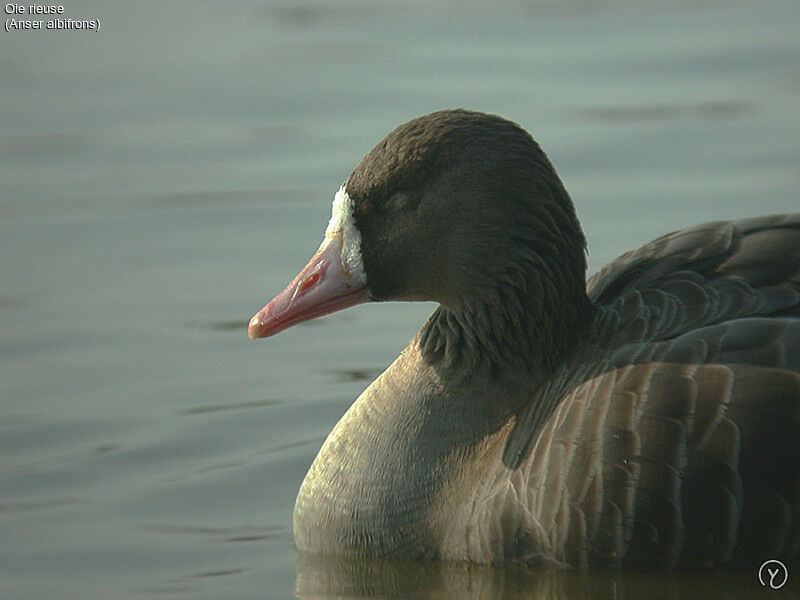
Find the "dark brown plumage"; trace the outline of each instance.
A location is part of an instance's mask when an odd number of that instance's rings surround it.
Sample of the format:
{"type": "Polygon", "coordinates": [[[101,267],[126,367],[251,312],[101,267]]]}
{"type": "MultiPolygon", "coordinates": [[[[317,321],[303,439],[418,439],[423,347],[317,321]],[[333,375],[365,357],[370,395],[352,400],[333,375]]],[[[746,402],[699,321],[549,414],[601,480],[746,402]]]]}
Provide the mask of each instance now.
{"type": "Polygon", "coordinates": [[[585,283],[585,241],[570,198],[544,153],[524,130],[498,117],[459,110],[433,113],[399,127],[367,154],[344,184],[325,245],[296,280],[251,322],[252,337],[269,335],[292,323],[370,298],[374,300],[436,300],[440,306],[393,365],[362,394],[327,439],[302,485],[295,509],[295,534],[299,549],[312,552],[490,561],[643,567],[705,567],[796,557],[800,543],[800,214],[706,224],[670,234],[620,257],[585,283]],[[320,301],[294,300],[321,277],[331,289],[320,301]],[[358,258],[334,259],[336,247],[360,249],[358,258]],[[330,266],[340,260],[342,273],[330,266]]]}
{"type": "MultiPolygon", "coordinates": [[[[671,234],[621,257],[589,280],[588,294],[597,309],[591,332],[561,368],[565,380],[560,389],[569,405],[588,387],[592,394],[581,427],[603,432],[603,469],[590,473],[578,462],[570,462],[566,489],[573,511],[586,520],[587,551],[577,562],[641,566],[712,566],[731,562],[752,562],[774,557],[788,560],[795,557],[800,539],[800,255],[800,216],[779,216],[729,223],[708,224],[671,234]],[[603,490],[620,490],[596,502],[585,491],[594,477],[603,490]]],[[[516,468],[532,443],[527,417],[540,403],[533,402],[510,437],[503,459],[509,468],[516,468]]]]}

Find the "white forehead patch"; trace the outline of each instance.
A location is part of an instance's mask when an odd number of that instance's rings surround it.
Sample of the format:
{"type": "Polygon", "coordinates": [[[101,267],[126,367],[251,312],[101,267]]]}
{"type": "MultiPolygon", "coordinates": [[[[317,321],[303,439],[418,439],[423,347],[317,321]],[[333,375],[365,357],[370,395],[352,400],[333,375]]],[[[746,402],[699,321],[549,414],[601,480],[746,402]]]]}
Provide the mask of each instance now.
{"type": "Polygon", "coordinates": [[[326,238],[341,237],[342,243],[341,257],[343,268],[347,274],[365,283],[366,279],[361,252],[361,236],[353,218],[353,204],[343,184],[335,195],[332,205],[332,214],[325,233],[326,238]]]}

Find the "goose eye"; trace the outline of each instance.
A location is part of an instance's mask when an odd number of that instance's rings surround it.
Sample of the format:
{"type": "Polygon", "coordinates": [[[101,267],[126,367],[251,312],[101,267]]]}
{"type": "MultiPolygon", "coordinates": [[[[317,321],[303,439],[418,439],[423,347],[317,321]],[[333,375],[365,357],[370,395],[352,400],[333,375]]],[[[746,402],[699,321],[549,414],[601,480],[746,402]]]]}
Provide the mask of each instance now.
{"type": "Polygon", "coordinates": [[[385,203],[386,210],[394,212],[404,209],[411,205],[411,195],[405,192],[394,192],[385,203]]]}

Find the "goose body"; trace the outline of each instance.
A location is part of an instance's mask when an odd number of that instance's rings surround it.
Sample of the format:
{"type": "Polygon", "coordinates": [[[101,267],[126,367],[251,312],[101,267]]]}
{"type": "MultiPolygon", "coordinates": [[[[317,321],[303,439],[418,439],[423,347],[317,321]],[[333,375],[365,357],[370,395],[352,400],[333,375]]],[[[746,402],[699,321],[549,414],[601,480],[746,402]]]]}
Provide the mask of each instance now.
{"type": "Polygon", "coordinates": [[[360,395],[326,439],[300,488],[293,516],[297,548],[314,553],[558,564],[636,567],[705,567],[794,558],[800,545],[800,214],[701,225],[664,236],[617,259],[586,282],[585,241],[570,198],[543,152],[523,129],[496,116],[454,109],[434,113],[400,126],[368,153],[339,190],[323,244],[300,274],[250,321],[250,338],[269,336],[301,321],[370,300],[435,300],[440,305],[393,364],[360,395]]]}

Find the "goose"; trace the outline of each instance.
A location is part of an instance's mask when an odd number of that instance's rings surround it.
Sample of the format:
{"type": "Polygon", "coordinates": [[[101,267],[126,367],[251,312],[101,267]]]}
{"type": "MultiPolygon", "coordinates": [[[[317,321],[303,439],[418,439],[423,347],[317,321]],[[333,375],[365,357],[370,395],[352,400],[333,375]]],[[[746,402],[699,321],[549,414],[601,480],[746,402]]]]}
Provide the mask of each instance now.
{"type": "Polygon", "coordinates": [[[521,126],[494,115],[458,109],[434,112],[399,126],[367,153],[336,193],[322,245],[293,281],[250,320],[249,338],[269,337],[295,324],[368,301],[435,301],[439,305],[400,355],[352,404],[325,440],[300,487],[294,511],[294,535],[299,551],[315,554],[586,567],[639,568],[706,568],[795,558],[800,544],[800,214],[708,223],[669,234],[624,254],[586,281],[586,242],[569,195],[542,149],[521,126]]]}

